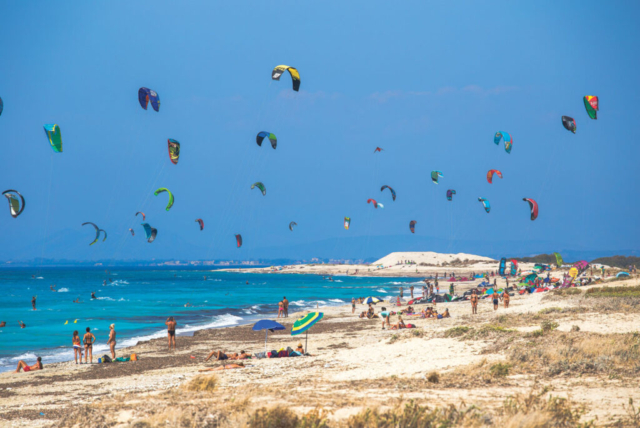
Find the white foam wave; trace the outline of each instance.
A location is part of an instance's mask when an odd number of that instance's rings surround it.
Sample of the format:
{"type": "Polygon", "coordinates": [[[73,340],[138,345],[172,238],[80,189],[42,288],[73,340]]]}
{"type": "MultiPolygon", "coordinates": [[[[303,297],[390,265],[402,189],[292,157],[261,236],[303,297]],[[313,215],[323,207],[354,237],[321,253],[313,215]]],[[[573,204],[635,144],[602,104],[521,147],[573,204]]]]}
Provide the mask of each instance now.
{"type": "Polygon", "coordinates": [[[63,287],[63,288],[58,289],[57,292],[69,292],[69,289],[63,287]]]}
{"type": "Polygon", "coordinates": [[[297,301],[293,301],[289,303],[291,304],[289,305],[300,306],[298,307],[305,306],[305,301],[301,300],[297,301]]]}
{"type": "Polygon", "coordinates": [[[45,279],[42,277],[36,277],[36,279],[45,279]]]}
{"type": "Polygon", "coordinates": [[[339,303],[346,303],[343,300],[339,299],[331,299],[328,301],[332,302],[339,303]]]}
{"type": "Polygon", "coordinates": [[[382,293],[388,294],[389,292],[386,290],[382,288],[378,289],[375,291],[382,293]]]}

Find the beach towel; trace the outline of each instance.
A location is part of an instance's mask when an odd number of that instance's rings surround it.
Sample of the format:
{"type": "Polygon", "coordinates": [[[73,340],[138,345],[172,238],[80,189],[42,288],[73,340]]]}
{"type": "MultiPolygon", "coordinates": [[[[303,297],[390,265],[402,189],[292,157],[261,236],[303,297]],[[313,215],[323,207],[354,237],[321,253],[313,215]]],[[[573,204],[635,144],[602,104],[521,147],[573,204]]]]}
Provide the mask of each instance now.
{"type": "Polygon", "coordinates": [[[115,361],[120,362],[128,362],[130,361],[130,357],[119,357],[115,359],[115,361]]]}
{"type": "Polygon", "coordinates": [[[412,324],[406,324],[406,328],[416,328],[416,326],[412,324]]]}

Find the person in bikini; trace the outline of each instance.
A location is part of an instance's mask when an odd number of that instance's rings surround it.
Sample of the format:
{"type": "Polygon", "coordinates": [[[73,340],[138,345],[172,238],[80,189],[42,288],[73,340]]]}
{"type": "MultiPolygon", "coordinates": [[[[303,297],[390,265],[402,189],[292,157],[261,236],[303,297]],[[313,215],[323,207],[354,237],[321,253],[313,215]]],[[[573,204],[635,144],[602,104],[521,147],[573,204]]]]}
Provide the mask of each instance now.
{"type": "Polygon", "coordinates": [[[406,326],[400,315],[398,317],[398,323],[397,323],[390,327],[390,330],[396,330],[406,328],[406,326]]]}
{"type": "Polygon", "coordinates": [[[96,339],[94,335],[90,332],[90,327],[86,327],[86,333],[83,338],[83,340],[85,348],[85,364],[87,363],[87,359],[89,359],[92,364],[92,346],[96,339]]]}
{"type": "Polygon", "coordinates": [[[72,342],[74,351],[74,355],[75,363],[78,364],[78,357],[80,361],[80,364],[82,364],[82,352],[81,339],[80,339],[78,331],[77,330],[73,332],[72,342]]]}
{"type": "Polygon", "coordinates": [[[278,304],[278,314],[277,318],[281,318],[282,316],[284,319],[284,305],[283,301],[280,301],[278,304]]]}
{"type": "Polygon", "coordinates": [[[502,294],[502,297],[504,308],[508,308],[509,306],[510,297],[509,293],[505,290],[502,294]]]}
{"type": "Polygon", "coordinates": [[[472,314],[477,314],[478,299],[478,295],[476,290],[473,290],[472,294],[471,295],[470,300],[472,308],[472,314]]]}
{"type": "Polygon", "coordinates": [[[236,369],[245,368],[245,365],[242,363],[238,363],[236,364],[232,364],[224,365],[214,368],[210,368],[200,369],[199,372],[216,371],[230,369],[236,369]]]}
{"type": "Polygon", "coordinates": [[[41,370],[43,369],[43,365],[41,361],[41,357],[37,357],[37,363],[31,366],[28,365],[22,360],[19,361],[17,366],[16,373],[19,373],[22,368],[23,372],[28,372],[32,371],[41,370]]]}
{"type": "Polygon", "coordinates": [[[173,316],[170,316],[165,323],[165,324],[168,328],[168,342],[169,350],[170,352],[173,345],[173,350],[175,350],[176,344],[175,338],[175,334],[177,323],[175,320],[173,316]]]}
{"type": "Polygon", "coordinates": [[[110,345],[110,350],[112,355],[112,359],[116,359],[115,345],[116,347],[116,336],[115,325],[111,324],[109,328],[110,328],[109,338],[107,344],[110,345]]]}

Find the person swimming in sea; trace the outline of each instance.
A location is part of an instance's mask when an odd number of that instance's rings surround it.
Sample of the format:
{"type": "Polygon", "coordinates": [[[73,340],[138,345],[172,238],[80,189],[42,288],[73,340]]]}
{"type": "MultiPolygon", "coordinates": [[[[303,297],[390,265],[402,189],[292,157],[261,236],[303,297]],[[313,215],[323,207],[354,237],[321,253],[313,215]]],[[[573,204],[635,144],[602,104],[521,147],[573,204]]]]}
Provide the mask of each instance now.
{"type": "Polygon", "coordinates": [[[91,299],[97,299],[96,295],[95,297],[95,292],[91,292],[91,299]]]}
{"type": "Polygon", "coordinates": [[[56,285],[54,284],[55,285],[50,285],[50,290],[53,292],[57,292],[56,288],[55,290],[56,285]]]}
{"type": "Polygon", "coordinates": [[[26,325],[21,321],[19,321],[20,328],[26,328],[26,325]]]}
{"type": "Polygon", "coordinates": [[[3,327],[7,326],[6,325],[6,323],[7,322],[4,321],[0,322],[0,328],[3,327]]]}
{"type": "Polygon", "coordinates": [[[79,296],[77,299],[72,302],[74,303],[81,303],[80,300],[79,296]]]}

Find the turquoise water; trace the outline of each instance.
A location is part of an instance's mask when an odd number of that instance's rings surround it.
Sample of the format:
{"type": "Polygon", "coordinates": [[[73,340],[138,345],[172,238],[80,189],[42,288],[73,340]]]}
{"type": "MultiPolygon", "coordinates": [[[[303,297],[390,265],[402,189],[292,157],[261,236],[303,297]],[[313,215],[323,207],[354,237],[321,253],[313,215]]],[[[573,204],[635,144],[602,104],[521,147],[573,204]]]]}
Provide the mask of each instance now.
{"type": "Polygon", "coordinates": [[[108,325],[115,322],[118,340],[117,348],[134,345],[138,341],[167,335],[164,323],[168,316],[174,316],[178,322],[178,333],[186,334],[200,329],[221,327],[247,323],[263,318],[276,318],[277,302],[286,296],[290,302],[290,311],[344,304],[356,297],[397,295],[399,285],[421,287],[422,283],[413,278],[380,278],[335,276],[333,282],[316,275],[266,274],[248,274],[228,272],[181,270],[120,270],[60,269],[41,270],[32,278],[33,270],[0,270],[0,321],[7,321],[7,326],[0,329],[0,371],[15,369],[18,359],[34,360],[36,356],[42,356],[45,363],[72,360],[71,340],[73,331],[78,330],[81,334],[90,326],[97,339],[93,355],[100,355],[107,350],[108,325]],[[37,294],[37,311],[32,311],[31,298],[37,294]],[[27,327],[22,329],[17,325],[20,319],[27,327]],[[91,291],[96,291],[96,299],[91,299],[91,291]],[[54,283],[58,292],[49,291],[54,283]],[[185,303],[191,303],[193,307],[184,308],[185,303]],[[72,303],[78,297],[82,303],[72,303]]]}

